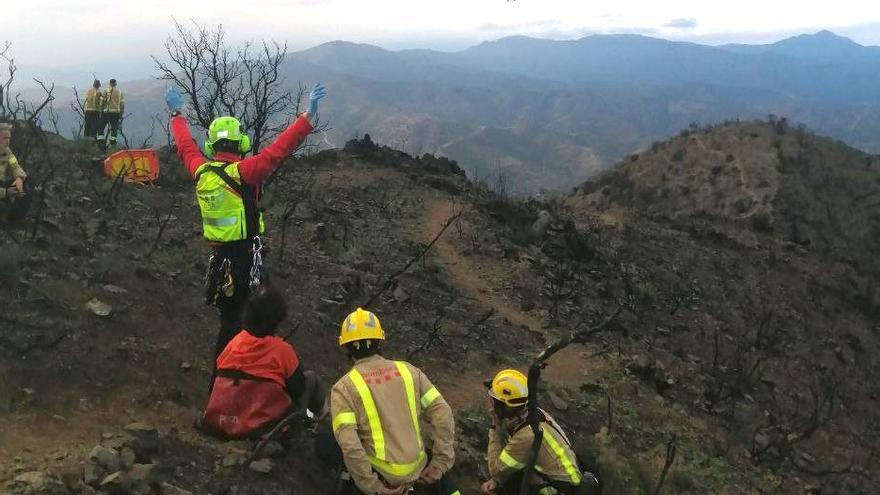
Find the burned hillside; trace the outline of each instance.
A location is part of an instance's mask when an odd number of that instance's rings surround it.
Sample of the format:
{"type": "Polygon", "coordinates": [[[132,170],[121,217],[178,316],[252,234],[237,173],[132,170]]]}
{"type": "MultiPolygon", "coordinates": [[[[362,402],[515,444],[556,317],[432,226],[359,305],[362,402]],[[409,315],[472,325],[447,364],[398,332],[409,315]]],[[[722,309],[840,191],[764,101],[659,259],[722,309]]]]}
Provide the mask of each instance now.
{"type": "MultiPolygon", "coordinates": [[[[671,446],[677,452],[662,482],[662,493],[871,493],[880,469],[872,447],[878,442],[876,415],[880,391],[869,377],[878,357],[878,276],[861,250],[848,259],[839,238],[867,250],[876,216],[854,215],[838,191],[868,194],[863,182],[877,179],[875,164],[866,167],[864,155],[808,134],[803,138],[823,154],[799,146],[798,130],[751,123],[694,131],[714,158],[702,158],[689,134],[658,145],[583,186],[569,198],[545,202],[520,200],[467,181],[455,162],[427,155],[417,159],[362,139],[343,148],[287,161],[268,183],[265,200],[271,278],[288,298],[292,316],[284,325],[304,363],[332,382],[348,369],[335,343],[340,320],[351,309],[370,300],[388,333],[388,357],[406,358],[427,372],[456,412],[458,448],[454,475],[469,494],[486,478],[485,380],[503,366],[525,369],[543,347],[574,329],[595,325],[619,309],[619,317],[588,343],[569,347],[550,360],[538,400],[571,431],[580,454],[595,460],[606,481],[606,494],[655,493],[671,446]],[[711,175],[715,157],[737,165],[750,192],[731,186],[703,190],[702,161],[711,175]],[[787,157],[801,152],[811,161],[809,180],[780,178],[775,139],[787,157]],[[844,157],[853,175],[825,178],[829,162],[816,157],[844,157]],[[825,182],[829,191],[820,204],[806,203],[812,190],[825,182]],[[752,144],[732,148],[726,140],[740,130],[752,144]],[[676,165],[689,180],[666,184],[676,165]],[[681,200],[684,186],[699,200],[681,200]],[[735,203],[753,200],[743,212],[735,203]]],[[[10,493],[92,493],[116,490],[91,474],[100,464],[95,446],[137,451],[131,423],[152,425],[162,447],[137,460],[156,465],[149,477],[124,466],[116,479],[132,493],[330,493],[334,483],[314,459],[309,432],[297,432],[290,452],[256,467],[240,466],[250,447],[242,442],[224,443],[197,435],[191,424],[205,400],[217,314],[203,303],[202,284],[207,257],[190,181],[174,156],[162,151],[162,175],[155,185],[141,186],[106,179],[82,145],[52,138],[48,148],[37,146],[27,161],[41,187],[43,201],[23,231],[4,231],[2,264],[3,296],[12,310],[0,315],[0,415],[8,427],[0,432],[0,479],[10,493]]],[[[718,183],[737,184],[730,171],[718,171],[718,183]]]]}

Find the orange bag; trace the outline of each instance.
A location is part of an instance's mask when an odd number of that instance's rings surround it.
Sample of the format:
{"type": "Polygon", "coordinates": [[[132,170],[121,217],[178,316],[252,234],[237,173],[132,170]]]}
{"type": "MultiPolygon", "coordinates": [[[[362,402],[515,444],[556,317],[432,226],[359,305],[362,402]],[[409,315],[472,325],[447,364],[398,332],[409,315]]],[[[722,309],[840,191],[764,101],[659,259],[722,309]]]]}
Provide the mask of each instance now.
{"type": "Polygon", "coordinates": [[[114,153],[105,159],[104,164],[104,170],[106,177],[114,179],[121,175],[126,182],[137,182],[142,183],[154,181],[159,177],[160,165],[155,150],[149,149],[129,149],[119,151],[114,153]]]}

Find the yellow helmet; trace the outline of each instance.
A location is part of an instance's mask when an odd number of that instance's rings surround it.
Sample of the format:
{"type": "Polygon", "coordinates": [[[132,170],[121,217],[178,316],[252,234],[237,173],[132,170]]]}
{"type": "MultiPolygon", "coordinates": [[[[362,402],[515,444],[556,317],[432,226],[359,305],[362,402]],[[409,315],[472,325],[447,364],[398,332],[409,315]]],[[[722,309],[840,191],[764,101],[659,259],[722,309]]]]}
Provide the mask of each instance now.
{"type": "Polygon", "coordinates": [[[528,390],[527,377],[519,371],[512,369],[506,369],[497,373],[493,379],[489,391],[490,397],[501,402],[510,407],[516,407],[524,405],[528,402],[528,390]]]}
{"type": "Polygon", "coordinates": [[[378,318],[371,312],[358,308],[348,316],[341,325],[339,339],[339,345],[342,346],[351,342],[362,340],[385,340],[385,335],[378,318]]]}

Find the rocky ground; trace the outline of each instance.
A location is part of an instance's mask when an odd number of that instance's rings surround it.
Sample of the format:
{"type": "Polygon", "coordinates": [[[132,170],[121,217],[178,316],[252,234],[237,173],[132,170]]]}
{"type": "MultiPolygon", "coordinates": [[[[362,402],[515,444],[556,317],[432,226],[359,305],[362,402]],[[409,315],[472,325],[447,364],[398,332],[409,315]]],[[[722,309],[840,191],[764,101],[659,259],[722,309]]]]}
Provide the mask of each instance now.
{"type": "MultiPolygon", "coordinates": [[[[284,325],[305,364],[332,382],[348,368],[334,343],[339,320],[353,307],[371,299],[388,333],[387,355],[407,359],[425,370],[457,412],[458,458],[455,474],[465,492],[474,493],[485,475],[484,381],[503,365],[525,369],[542,347],[574,328],[595,324],[619,307],[622,313],[604,334],[554,355],[546,370],[541,401],[573,434],[580,452],[597,460],[611,494],[654,493],[671,446],[676,451],[662,493],[871,493],[880,469],[872,448],[877,442],[877,389],[869,377],[878,356],[877,302],[866,292],[877,276],[754,227],[691,214],[665,218],[626,203],[584,205],[581,200],[541,202],[519,200],[468,182],[452,162],[427,156],[417,159],[358,140],[344,149],[288,161],[267,187],[268,259],[274,283],[287,293],[292,318],[284,325]]],[[[162,176],[156,185],[115,184],[102,176],[87,149],[52,138],[47,152],[40,146],[24,163],[43,182],[45,205],[25,231],[3,231],[0,288],[9,309],[0,316],[0,482],[9,493],[331,493],[334,480],[313,458],[310,432],[299,429],[287,452],[272,448],[259,463],[242,465],[251,445],[202,438],[190,427],[205,399],[217,313],[201,303],[201,282],[207,258],[191,187],[175,159],[164,155],[162,176]]]]}

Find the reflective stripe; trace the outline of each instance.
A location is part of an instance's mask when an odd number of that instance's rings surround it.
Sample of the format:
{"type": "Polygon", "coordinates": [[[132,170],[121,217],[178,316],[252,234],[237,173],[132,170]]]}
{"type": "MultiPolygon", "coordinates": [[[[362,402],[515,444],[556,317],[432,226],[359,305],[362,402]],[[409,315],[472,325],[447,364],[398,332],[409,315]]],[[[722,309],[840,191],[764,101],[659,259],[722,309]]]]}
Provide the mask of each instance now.
{"type": "Polygon", "coordinates": [[[384,434],[378,413],[370,391],[363,378],[357,370],[353,368],[348,375],[355,386],[361,399],[368,418],[375,451],[375,459],[379,461],[385,461],[386,459],[384,434]]]}
{"type": "Polygon", "coordinates": [[[369,456],[369,460],[372,465],[382,471],[393,476],[400,477],[407,477],[416,471],[420,466],[426,455],[424,451],[421,451],[417,459],[413,462],[406,464],[395,464],[369,456]]]}
{"type": "Polygon", "coordinates": [[[556,440],[551,432],[545,431],[543,437],[572,481],[572,485],[579,485],[581,481],[580,473],[566,454],[562,445],[556,440]]]}
{"type": "Polygon", "coordinates": [[[420,401],[423,409],[429,407],[440,395],[439,391],[435,388],[431,388],[421,397],[420,401]]]}
{"type": "Polygon", "coordinates": [[[341,425],[357,425],[357,422],[355,413],[349,411],[340,413],[333,418],[332,422],[332,426],[334,433],[341,425]]]}
{"type": "Polygon", "coordinates": [[[418,419],[418,410],[416,404],[415,391],[412,374],[404,362],[396,361],[395,364],[404,382],[413,425],[415,434],[419,443],[420,455],[424,454],[418,419]]]}
{"type": "Polygon", "coordinates": [[[238,217],[222,217],[220,218],[203,218],[203,224],[212,226],[221,227],[227,227],[236,225],[238,221],[238,217]]]}
{"type": "Polygon", "coordinates": [[[505,466],[518,470],[525,468],[525,464],[518,461],[509,454],[505,448],[500,454],[499,459],[505,466]]]}

